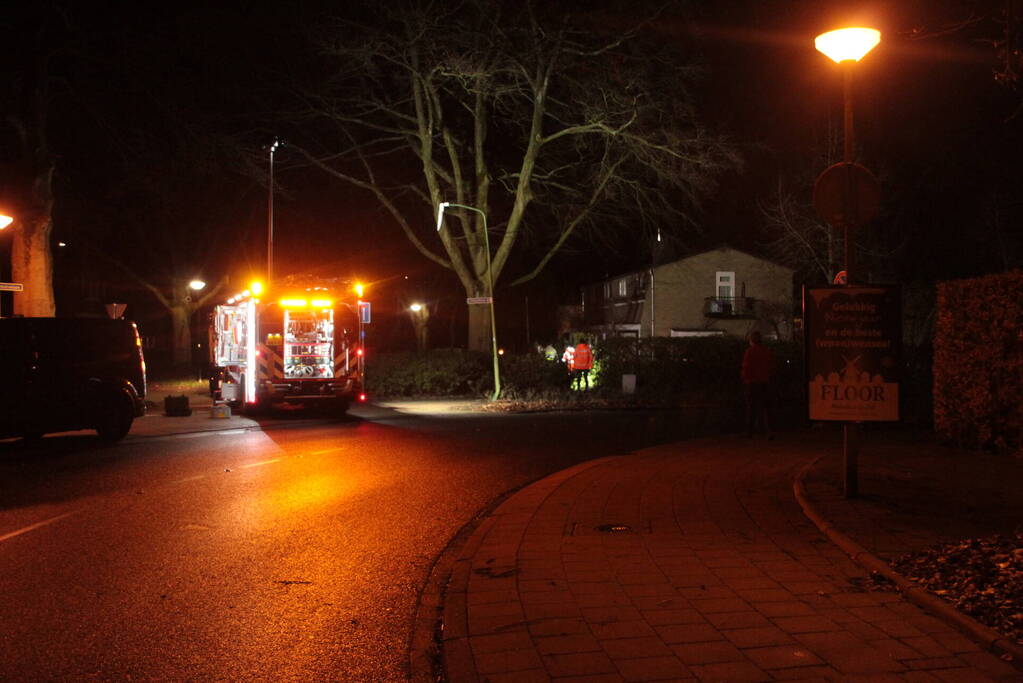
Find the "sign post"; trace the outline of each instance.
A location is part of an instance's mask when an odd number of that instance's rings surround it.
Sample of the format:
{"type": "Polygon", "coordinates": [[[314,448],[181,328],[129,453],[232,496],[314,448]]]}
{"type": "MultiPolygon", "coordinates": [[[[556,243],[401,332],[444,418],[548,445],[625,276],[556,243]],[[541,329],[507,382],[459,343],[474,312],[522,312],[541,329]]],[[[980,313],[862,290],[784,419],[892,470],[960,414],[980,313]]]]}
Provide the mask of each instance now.
{"type": "MultiPolygon", "coordinates": [[[[901,311],[900,288],[896,286],[862,285],[847,285],[803,289],[809,419],[850,423],[899,420],[899,374],[901,350],[901,311]]],[[[854,498],[858,493],[855,431],[846,429],[845,496],[854,498]]]]}

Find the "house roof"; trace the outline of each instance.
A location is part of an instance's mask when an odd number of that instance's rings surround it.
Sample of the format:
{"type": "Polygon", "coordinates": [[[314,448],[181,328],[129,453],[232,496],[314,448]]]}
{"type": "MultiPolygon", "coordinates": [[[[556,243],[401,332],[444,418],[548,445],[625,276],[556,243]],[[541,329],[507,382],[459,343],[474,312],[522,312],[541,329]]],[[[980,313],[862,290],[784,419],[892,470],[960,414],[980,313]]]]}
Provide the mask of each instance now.
{"type": "Polygon", "coordinates": [[[795,273],[794,269],[762,256],[745,250],[735,248],[726,244],[721,244],[719,246],[696,252],[675,260],[663,263],[653,264],[647,267],[618,274],[606,277],[600,280],[589,283],[590,285],[615,280],[627,276],[647,272],[651,266],[655,268],[682,262],[690,259],[717,251],[728,250],[744,254],[752,258],[767,262],[795,273]]]}

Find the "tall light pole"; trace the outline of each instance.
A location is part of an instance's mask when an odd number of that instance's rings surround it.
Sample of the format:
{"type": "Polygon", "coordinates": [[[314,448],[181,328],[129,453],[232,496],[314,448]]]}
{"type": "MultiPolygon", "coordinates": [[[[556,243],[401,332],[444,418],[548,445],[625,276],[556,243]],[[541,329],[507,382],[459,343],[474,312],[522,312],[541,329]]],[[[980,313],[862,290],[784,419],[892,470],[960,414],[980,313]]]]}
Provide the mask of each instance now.
{"type": "Polygon", "coordinates": [[[844,265],[847,286],[853,283],[853,261],[854,255],[851,234],[856,228],[855,184],[853,166],[854,135],[852,78],[854,65],[880,43],[880,33],[877,29],[857,27],[834,30],[818,35],[815,39],[815,48],[841,66],[843,73],[843,161],[845,165],[846,177],[844,192],[842,227],[843,231],[844,265]]]}
{"type": "Polygon", "coordinates": [[[274,206],[274,153],[282,144],[279,139],[275,138],[269,149],[268,216],[267,249],[267,270],[266,279],[267,285],[271,283],[273,276],[273,240],[274,206]]]}
{"type": "Polygon", "coordinates": [[[443,216],[446,208],[450,206],[469,210],[477,213],[482,217],[484,242],[487,261],[487,277],[489,294],[488,299],[490,314],[494,386],[494,390],[491,400],[495,401],[499,398],[501,389],[496,334],[496,322],[493,297],[494,293],[491,256],[490,252],[486,214],[481,210],[471,206],[448,202],[441,202],[438,207],[437,220],[437,229],[439,233],[443,226],[443,216]]]}
{"type": "MultiPolygon", "coordinates": [[[[853,261],[854,255],[852,234],[857,226],[857,213],[856,178],[853,160],[854,143],[852,78],[854,65],[880,43],[881,35],[876,29],[859,27],[834,30],[818,35],[815,39],[815,48],[841,66],[843,70],[843,150],[844,182],[842,208],[842,217],[845,281],[846,287],[853,284],[853,261]]],[[[844,471],[844,494],[847,499],[858,496],[858,432],[856,422],[846,422],[843,429],[844,471]]]]}

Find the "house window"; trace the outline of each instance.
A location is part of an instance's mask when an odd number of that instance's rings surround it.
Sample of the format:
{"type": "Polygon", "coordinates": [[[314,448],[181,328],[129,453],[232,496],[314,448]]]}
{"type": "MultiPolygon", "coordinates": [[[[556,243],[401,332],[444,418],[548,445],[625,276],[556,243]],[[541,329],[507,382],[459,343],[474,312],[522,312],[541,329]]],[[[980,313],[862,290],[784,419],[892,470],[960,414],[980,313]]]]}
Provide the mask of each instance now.
{"type": "Polygon", "coordinates": [[[603,293],[605,301],[610,299],[611,286],[609,282],[605,282],[603,286],[603,293]]]}
{"type": "Polygon", "coordinates": [[[627,296],[628,292],[627,279],[623,278],[618,281],[618,296],[623,298],[627,296]]]}
{"type": "Polygon", "coordinates": [[[719,298],[731,298],[735,296],[734,292],[735,272],[728,272],[718,271],[716,274],[716,296],[719,298]]]}

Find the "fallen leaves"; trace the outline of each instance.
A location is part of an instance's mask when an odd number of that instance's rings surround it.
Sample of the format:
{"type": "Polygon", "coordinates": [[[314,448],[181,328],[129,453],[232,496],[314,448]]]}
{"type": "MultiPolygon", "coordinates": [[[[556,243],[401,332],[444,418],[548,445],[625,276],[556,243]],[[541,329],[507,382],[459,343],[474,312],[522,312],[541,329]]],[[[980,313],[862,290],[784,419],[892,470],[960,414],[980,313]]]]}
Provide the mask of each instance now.
{"type": "Polygon", "coordinates": [[[999,535],[962,540],[904,556],[894,561],[891,567],[920,586],[950,602],[962,612],[1017,642],[1023,642],[1023,533],[1010,536],[999,535]]]}

